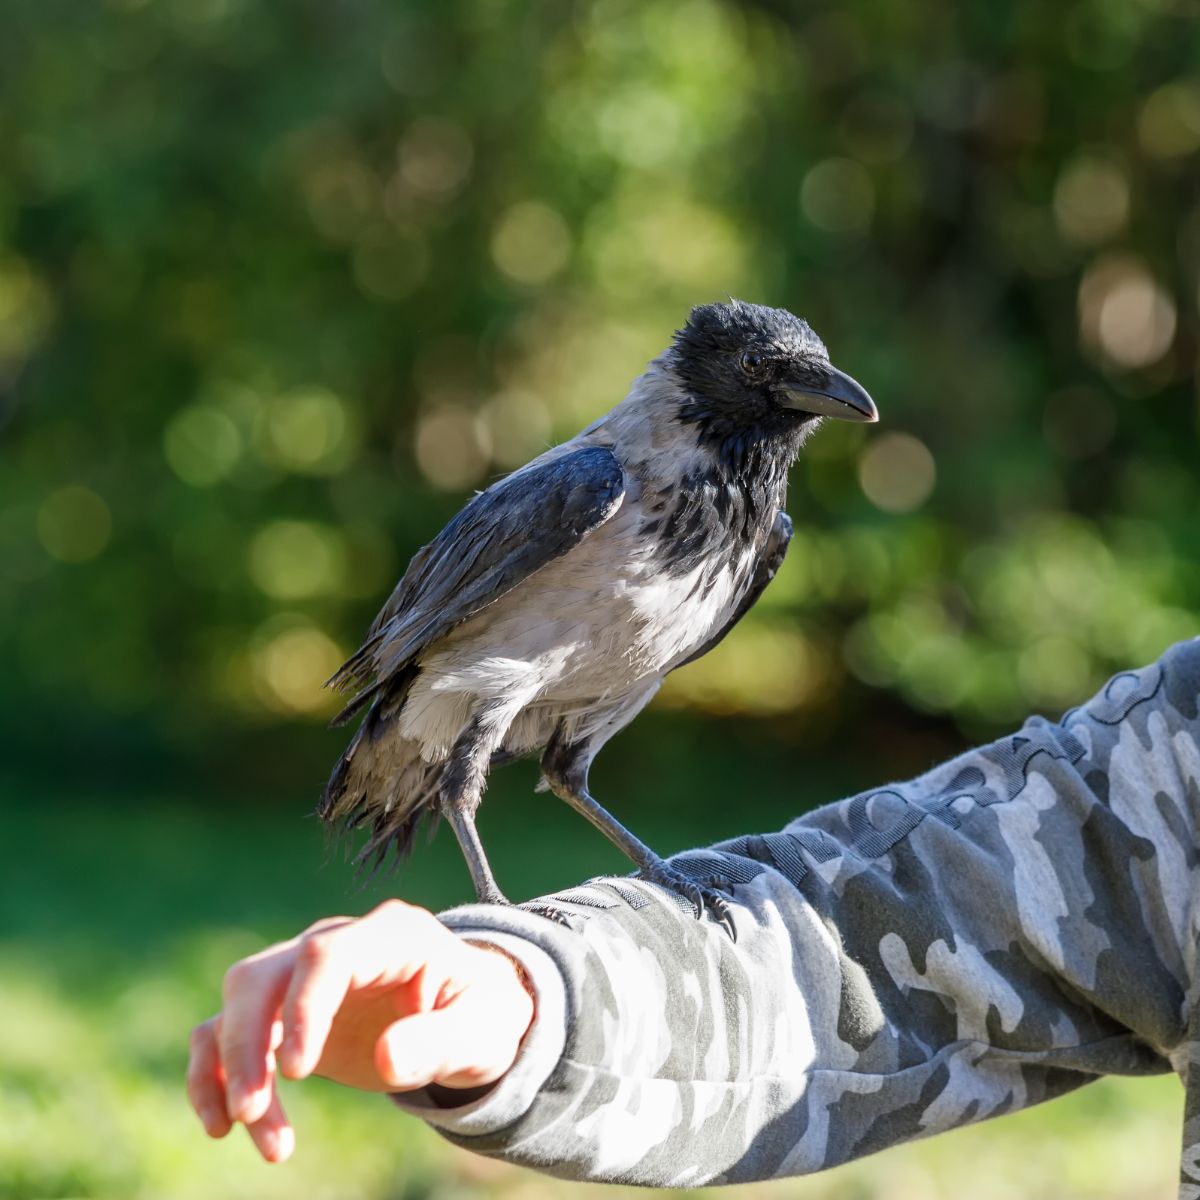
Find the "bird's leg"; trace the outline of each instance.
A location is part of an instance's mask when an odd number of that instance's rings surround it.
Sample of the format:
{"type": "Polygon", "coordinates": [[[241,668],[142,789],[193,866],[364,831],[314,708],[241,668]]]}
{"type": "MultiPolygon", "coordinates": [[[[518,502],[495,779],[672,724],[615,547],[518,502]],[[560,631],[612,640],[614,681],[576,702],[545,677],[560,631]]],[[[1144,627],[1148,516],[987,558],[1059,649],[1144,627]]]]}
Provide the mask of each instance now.
{"type": "Polygon", "coordinates": [[[588,789],[587,777],[590,757],[585,747],[565,745],[556,735],[548,747],[541,764],[543,775],[552,792],[586,818],[637,865],[643,878],[684,896],[692,902],[699,918],[707,908],[735,941],[736,935],[728,902],[713,884],[718,881],[697,882],[689,878],[668,863],[626,828],[593,798],[588,789]]]}
{"type": "Polygon", "coordinates": [[[467,865],[479,903],[511,904],[498,885],[489,864],[475,825],[475,817],[486,782],[486,770],[494,747],[482,720],[476,717],[454,745],[442,775],[439,799],[441,811],[453,830],[467,865]]]}
{"type": "Polygon", "coordinates": [[[443,811],[457,839],[473,882],[478,901],[482,903],[511,904],[500,888],[492,872],[475,825],[473,808],[469,805],[443,806],[443,811]]]}

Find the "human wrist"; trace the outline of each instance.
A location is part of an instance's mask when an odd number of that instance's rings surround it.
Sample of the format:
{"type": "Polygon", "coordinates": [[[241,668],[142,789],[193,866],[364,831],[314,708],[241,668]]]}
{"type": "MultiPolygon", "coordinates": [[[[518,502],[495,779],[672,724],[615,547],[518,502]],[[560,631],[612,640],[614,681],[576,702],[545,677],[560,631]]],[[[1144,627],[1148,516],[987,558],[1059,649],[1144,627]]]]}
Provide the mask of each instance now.
{"type": "MultiPolygon", "coordinates": [[[[455,930],[460,915],[456,913],[446,923],[470,949],[489,953],[487,963],[481,958],[474,963],[474,983],[482,995],[489,996],[488,975],[494,970],[501,996],[520,978],[508,959],[524,967],[537,1012],[520,1041],[514,1062],[493,1084],[473,1089],[449,1089],[433,1087],[391,1096],[397,1107],[425,1119],[448,1134],[472,1138],[508,1126],[526,1113],[559,1063],[565,1046],[568,1022],[566,981],[559,960],[539,943],[546,921],[517,909],[478,906],[469,913],[475,919],[455,930]]],[[[529,996],[517,996],[524,1005],[530,1005],[529,996]]],[[[551,926],[551,933],[559,935],[561,927],[551,926]]]]}
{"type": "Polygon", "coordinates": [[[482,969],[483,978],[476,981],[474,986],[483,988],[495,999],[494,1016],[498,1022],[497,1041],[504,1047],[500,1051],[501,1067],[492,1079],[478,1085],[461,1087],[435,1083],[428,1085],[426,1091],[436,1107],[454,1108],[477,1101],[492,1091],[512,1066],[536,1014],[536,995],[523,964],[512,955],[490,942],[464,939],[471,949],[482,952],[485,957],[476,961],[482,969]]]}
{"type": "Polygon", "coordinates": [[[519,1028],[514,1047],[513,1058],[536,1016],[536,993],[524,964],[516,957],[503,948],[490,941],[463,938],[467,945],[486,954],[496,971],[494,983],[484,981],[483,986],[496,990],[496,999],[506,1012],[511,1013],[515,1027],[519,1028]]]}

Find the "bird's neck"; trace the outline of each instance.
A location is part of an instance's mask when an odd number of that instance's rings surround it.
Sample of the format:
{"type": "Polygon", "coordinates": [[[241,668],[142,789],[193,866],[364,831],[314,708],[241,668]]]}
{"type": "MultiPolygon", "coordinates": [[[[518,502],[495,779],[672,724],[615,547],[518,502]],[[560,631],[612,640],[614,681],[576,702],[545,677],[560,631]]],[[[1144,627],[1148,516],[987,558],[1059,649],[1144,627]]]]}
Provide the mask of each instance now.
{"type": "Polygon", "coordinates": [[[627,398],[586,434],[602,433],[602,439],[619,449],[621,460],[641,477],[666,482],[680,478],[706,476],[714,483],[777,496],[781,504],[789,471],[809,430],[791,423],[782,423],[777,427],[740,423],[717,411],[707,411],[686,392],[664,357],[651,362],[645,373],[633,383],[627,398]]]}
{"type": "Polygon", "coordinates": [[[719,421],[699,429],[696,435],[698,445],[711,463],[711,472],[715,482],[747,489],[765,496],[776,496],[780,505],[785,495],[789,471],[798,456],[800,439],[782,438],[763,431],[721,427],[719,421]]]}

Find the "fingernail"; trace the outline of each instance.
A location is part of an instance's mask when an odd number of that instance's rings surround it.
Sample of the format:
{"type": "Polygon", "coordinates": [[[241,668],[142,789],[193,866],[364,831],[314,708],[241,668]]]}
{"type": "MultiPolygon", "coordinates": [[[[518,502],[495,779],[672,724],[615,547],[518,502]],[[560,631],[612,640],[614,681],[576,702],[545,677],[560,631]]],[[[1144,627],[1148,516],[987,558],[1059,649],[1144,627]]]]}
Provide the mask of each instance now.
{"type": "Polygon", "coordinates": [[[238,1120],[249,1099],[250,1093],[244,1085],[231,1083],[227,1087],[227,1107],[228,1115],[231,1120],[238,1120]]]}
{"type": "Polygon", "coordinates": [[[232,1119],[248,1123],[260,1118],[265,1107],[265,1088],[251,1088],[243,1084],[231,1086],[228,1093],[229,1114],[232,1119]]]}
{"type": "Polygon", "coordinates": [[[279,1156],[278,1161],[284,1161],[290,1158],[295,1148],[295,1135],[294,1130],[290,1127],[285,1127],[279,1131],[278,1137],[279,1151],[279,1156]]]}
{"type": "Polygon", "coordinates": [[[284,1161],[291,1156],[295,1146],[294,1131],[288,1127],[275,1130],[264,1131],[260,1136],[261,1140],[260,1147],[263,1154],[269,1161],[278,1163],[284,1161]]]}
{"type": "Polygon", "coordinates": [[[295,1078],[300,1075],[304,1067],[302,1048],[297,1042],[290,1041],[284,1043],[280,1048],[277,1054],[277,1061],[280,1069],[284,1075],[295,1078]]]}

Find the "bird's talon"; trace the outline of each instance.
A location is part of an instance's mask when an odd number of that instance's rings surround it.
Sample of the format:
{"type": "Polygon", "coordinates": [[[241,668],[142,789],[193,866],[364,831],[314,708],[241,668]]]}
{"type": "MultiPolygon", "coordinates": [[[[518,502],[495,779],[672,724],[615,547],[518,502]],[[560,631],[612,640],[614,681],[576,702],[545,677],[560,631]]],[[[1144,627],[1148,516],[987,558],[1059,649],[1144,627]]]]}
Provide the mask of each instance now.
{"type": "Polygon", "coordinates": [[[570,929],[570,923],[561,909],[545,904],[537,904],[535,905],[522,905],[523,910],[545,918],[570,929]]]}
{"type": "Polygon", "coordinates": [[[729,881],[719,877],[708,878],[702,881],[691,880],[664,862],[644,869],[639,873],[644,879],[683,896],[694,906],[696,919],[702,919],[706,910],[729,935],[732,941],[736,942],[736,931],[733,921],[731,908],[722,891],[732,892],[732,885],[729,881]]]}

